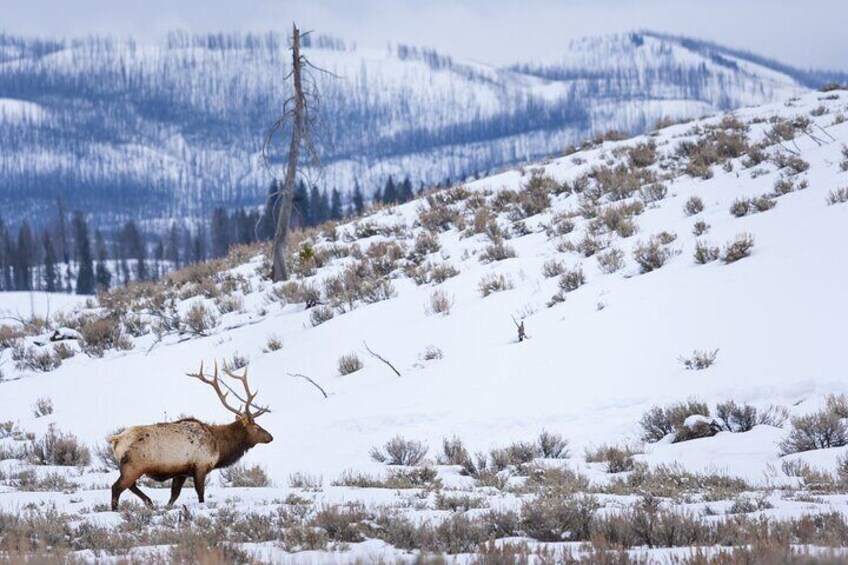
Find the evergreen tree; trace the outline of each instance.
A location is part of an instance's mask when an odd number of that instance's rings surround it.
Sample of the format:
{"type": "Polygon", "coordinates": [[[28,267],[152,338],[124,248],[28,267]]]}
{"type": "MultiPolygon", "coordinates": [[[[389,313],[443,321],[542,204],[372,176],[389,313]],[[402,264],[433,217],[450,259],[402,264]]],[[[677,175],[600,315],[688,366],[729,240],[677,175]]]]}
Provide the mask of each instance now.
{"type": "Polygon", "coordinates": [[[214,210],[211,223],[212,253],[212,257],[222,257],[227,255],[231,243],[230,224],[230,220],[226,211],[223,207],[219,207],[214,210]]]}
{"type": "Polygon", "coordinates": [[[143,237],[134,221],[131,220],[125,223],[121,236],[122,242],[122,246],[125,251],[125,256],[136,261],[136,280],[143,281],[148,279],[148,271],[146,262],[147,258],[147,253],[146,244],[143,237]]]}
{"type": "Polygon", "coordinates": [[[44,270],[45,288],[47,292],[57,292],[57,279],[58,277],[56,268],[57,258],[55,250],[49,232],[45,230],[42,238],[44,249],[44,270]]]}
{"type": "Polygon", "coordinates": [[[110,288],[112,275],[108,267],[108,257],[106,245],[101,231],[98,229],[95,233],[95,247],[96,259],[95,280],[98,291],[106,291],[110,288]]]}
{"type": "Polygon", "coordinates": [[[269,187],[268,195],[259,226],[257,236],[259,239],[266,240],[273,238],[279,214],[280,193],[281,183],[275,179],[269,187]]]}
{"type": "Polygon", "coordinates": [[[313,185],[310,190],[310,225],[317,225],[322,223],[325,218],[324,216],[322,195],[317,186],[313,185]]]}
{"type": "Polygon", "coordinates": [[[334,187],[332,191],[330,210],[330,218],[334,220],[338,220],[342,218],[344,214],[343,213],[341,197],[340,193],[338,189],[334,187]]]}
{"type": "Polygon", "coordinates": [[[192,241],[192,252],[193,262],[198,263],[204,261],[206,258],[207,252],[205,231],[202,226],[199,226],[197,232],[192,241]]]}
{"type": "Polygon", "coordinates": [[[17,243],[17,247],[15,251],[14,272],[15,290],[32,290],[32,271],[33,241],[32,233],[27,222],[25,220],[19,229],[17,243]]]}
{"type": "Polygon", "coordinates": [[[305,227],[312,224],[310,215],[311,209],[310,205],[309,192],[304,182],[301,180],[296,185],[293,196],[293,211],[290,222],[292,226],[305,227]]]}
{"type": "Polygon", "coordinates": [[[11,249],[8,230],[2,218],[0,218],[0,289],[7,291],[12,290],[11,275],[11,249]]]}
{"type": "Polygon", "coordinates": [[[179,269],[180,268],[179,245],[179,233],[176,222],[172,222],[169,232],[165,250],[165,258],[171,265],[174,270],[179,269]]]}
{"type": "Polygon", "coordinates": [[[183,250],[182,255],[182,260],[184,265],[188,265],[194,262],[194,250],[192,232],[184,225],[182,228],[183,238],[182,246],[183,250]]]}
{"type": "Polygon", "coordinates": [[[154,276],[155,279],[160,279],[162,272],[162,264],[164,260],[165,250],[164,244],[160,236],[159,238],[158,236],[156,244],[154,247],[154,267],[155,271],[154,276]]]}
{"type": "Polygon", "coordinates": [[[84,215],[81,211],[74,211],[72,218],[72,228],[75,247],[75,255],[78,265],[76,287],[76,293],[84,295],[93,294],[95,289],[95,281],[92,260],[92,256],[87,222],[84,215]]]}
{"type": "Polygon", "coordinates": [[[62,196],[59,196],[57,200],[58,229],[59,250],[61,254],[63,262],[68,265],[70,261],[70,247],[68,243],[66,221],[67,211],[62,196]]]}
{"type": "Polygon", "coordinates": [[[398,201],[398,192],[395,184],[391,175],[390,175],[387,180],[384,188],[382,198],[382,202],[388,204],[396,204],[398,201]]]}
{"type": "Polygon", "coordinates": [[[408,202],[414,198],[414,194],[412,184],[409,176],[406,176],[400,188],[400,192],[399,196],[400,202],[408,202]]]}
{"type": "Polygon", "coordinates": [[[364,200],[360,185],[357,180],[355,182],[352,199],[353,211],[356,216],[361,216],[364,211],[364,200]]]}

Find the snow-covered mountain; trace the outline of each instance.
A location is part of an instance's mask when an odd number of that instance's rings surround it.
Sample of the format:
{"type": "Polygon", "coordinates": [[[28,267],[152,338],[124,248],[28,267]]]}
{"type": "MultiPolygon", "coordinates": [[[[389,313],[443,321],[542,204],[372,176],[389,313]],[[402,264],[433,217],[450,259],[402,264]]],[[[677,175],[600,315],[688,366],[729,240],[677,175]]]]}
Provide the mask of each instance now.
{"type": "MultiPolygon", "coordinates": [[[[248,365],[251,380],[273,410],[261,422],[277,439],[250,452],[245,461],[261,464],[277,487],[233,490],[211,484],[208,511],[188,497],[188,510],[157,511],[138,531],[172,527],[177,516],[218,516],[234,541],[279,541],[288,525],[240,537],[234,523],[243,513],[276,516],[299,504],[305,516],[326,508],[382,508],[393,519],[429,524],[481,519],[482,510],[446,507],[444,496],[480,497],[473,508],[520,512],[513,527],[485,535],[560,542],[589,540],[589,534],[568,530],[569,513],[549,515],[554,530],[534,529],[534,496],[550,504],[573,504],[576,491],[598,494],[594,518],[630,512],[646,494],[674,519],[716,524],[747,519],[791,520],[810,513],[832,520],[845,510],[845,486],[831,475],[848,448],[844,420],[830,418],[832,447],[783,455],[781,445],[797,422],[782,422],[780,412],[799,417],[821,409],[828,394],[848,393],[843,352],[848,272],[848,90],[811,93],[782,102],[679,125],[628,140],[600,143],[568,156],[505,172],[303,236],[295,249],[294,282],[271,285],[262,255],[244,254],[178,274],[169,281],[117,290],[98,303],[55,305],[50,330],[36,323],[25,337],[3,328],[0,419],[39,437],[54,426],[93,446],[114,428],[191,414],[214,422],[226,416],[212,392],[183,374],[215,359],[248,365]],[[570,456],[532,466],[565,470],[552,490],[534,490],[526,466],[506,465],[491,482],[461,474],[458,466],[439,465],[426,485],[379,481],[385,467],[369,459],[369,451],[397,434],[428,443],[433,464],[443,438],[459,437],[472,453],[534,438],[543,428],[570,440],[570,456]],[[689,399],[705,402],[704,412],[729,399],[773,415],[747,430],[708,427],[730,425],[696,412],[658,442],[646,443],[638,422],[651,408],[689,399]],[[583,451],[603,444],[629,445],[640,470],[620,473],[583,451]],[[676,433],[707,424],[703,438],[675,443],[676,433]],[[645,472],[664,463],[666,478],[646,486],[645,472]],[[695,350],[702,351],[703,370],[685,369],[695,350]],[[339,358],[352,353],[363,363],[340,370],[339,358]],[[530,339],[518,342],[513,321],[523,321],[530,339]],[[370,354],[379,353],[401,374],[370,354]]],[[[0,467],[12,479],[0,484],[0,509],[40,508],[49,501],[77,521],[130,532],[130,545],[158,543],[122,525],[140,511],[105,512],[112,472],[36,467],[67,477],[61,492],[30,492],[13,481],[24,464],[11,455],[0,467]]],[[[417,543],[391,537],[385,524],[346,540],[338,562],[400,557],[417,543]]],[[[286,538],[277,544],[244,545],[272,560],[326,561],[327,553],[287,554],[312,547],[286,538]]],[[[637,550],[662,562],[670,555],[657,547],[699,545],[695,538],[671,538],[637,550]]],[[[21,295],[0,300],[20,318],[28,311],[21,295]]],[[[13,455],[18,442],[8,430],[0,450],[13,455]]],[[[151,494],[160,506],[169,493],[155,489],[151,494]]],[[[848,399],[827,408],[843,415],[848,399]]],[[[336,542],[339,531],[316,521],[336,542]]]]}
{"type": "MultiPolygon", "coordinates": [[[[97,225],[132,216],[141,219],[207,217],[213,207],[261,205],[271,179],[258,154],[262,138],[281,108],[288,57],[284,35],[190,35],[173,33],[163,43],[151,45],[109,37],[59,41],[0,35],[0,205],[17,212],[12,220],[45,218],[60,193],[77,208],[93,213],[97,225]]],[[[373,50],[327,38],[315,38],[304,52],[314,64],[336,75],[315,73],[321,96],[320,152],[325,169],[313,178],[325,187],[349,191],[356,178],[367,192],[381,185],[390,174],[427,186],[562,152],[569,145],[610,129],[633,133],[650,129],[659,118],[690,118],[732,108],[781,100],[833,77],[795,70],[771,61],[691,40],[648,33],[635,33],[575,40],[540,62],[503,68],[453,59],[435,52],[403,46],[373,50]]]]}

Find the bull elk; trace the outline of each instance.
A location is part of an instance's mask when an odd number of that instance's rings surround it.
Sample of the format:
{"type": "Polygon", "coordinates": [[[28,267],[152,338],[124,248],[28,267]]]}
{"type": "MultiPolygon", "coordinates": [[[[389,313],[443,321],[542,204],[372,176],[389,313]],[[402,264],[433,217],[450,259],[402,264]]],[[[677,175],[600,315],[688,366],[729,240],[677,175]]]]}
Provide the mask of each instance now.
{"type": "Polygon", "coordinates": [[[193,478],[199,502],[204,503],[205,477],[213,470],[229,466],[235,463],[250,449],[260,443],[271,443],[273,436],[254,421],[270,410],[266,407],[259,407],[254,404],[256,393],[250,390],[246,368],[243,374],[237,375],[224,366],[224,373],[244,388],[244,398],[235,392],[228,384],[219,379],[217,361],[212,376],[204,375],[202,363],[199,372],[186,374],[212,387],[225,408],[236,415],[236,421],[225,425],[211,425],[190,417],[173,422],[131,427],[110,438],[112,449],[120,467],[120,476],[112,487],[112,509],[116,511],[121,493],[128,489],[152,507],[153,501],[138,488],[136,481],[145,475],[160,483],[172,479],[169,507],[175,503],[185,482],[189,477],[193,478]],[[233,407],[227,400],[230,393],[242,404],[241,408],[233,407]]]}

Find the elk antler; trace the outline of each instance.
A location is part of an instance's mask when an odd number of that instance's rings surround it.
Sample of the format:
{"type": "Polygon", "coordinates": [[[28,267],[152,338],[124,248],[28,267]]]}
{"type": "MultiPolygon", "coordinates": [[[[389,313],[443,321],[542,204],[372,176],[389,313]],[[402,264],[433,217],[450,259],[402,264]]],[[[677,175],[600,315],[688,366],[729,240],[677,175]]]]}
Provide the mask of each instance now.
{"type": "Polygon", "coordinates": [[[241,382],[245,392],[246,398],[242,398],[236,393],[230,389],[237,398],[244,403],[244,413],[249,419],[253,420],[270,411],[268,407],[261,407],[254,404],[254,400],[259,391],[251,392],[249,385],[246,367],[242,375],[236,375],[225,365],[223,370],[226,375],[233,379],[241,382]],[[255,413],[251,411],[251,407],[257,410],[255,413]]]}
{"type": "Polygon", "coordinates": [[[214,372],[211,378],[207,377],[203,370],[203,365],[202,361],[198,373],[187,373],[186,375],[190,377],[195,378],[212,387],[216,393],[220,401],[226,409],[241,417],[245,415],[242,411],[231,406],[226,400],[229,392],[224,392],[221,388],[221,383],[218,376],[218,368],[217,361],[215,361],[214,368],[214,372]]]}

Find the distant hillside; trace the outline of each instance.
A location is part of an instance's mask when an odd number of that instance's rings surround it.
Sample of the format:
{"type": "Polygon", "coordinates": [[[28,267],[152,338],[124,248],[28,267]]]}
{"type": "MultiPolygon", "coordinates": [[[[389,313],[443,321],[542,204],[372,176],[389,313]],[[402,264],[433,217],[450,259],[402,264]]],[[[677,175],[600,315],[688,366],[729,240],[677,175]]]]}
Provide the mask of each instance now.
{"type": "MultiPolygon", "coordinates": [[[[281,106],[288,54],[284,35],[225,34],[198,36],[175,33],[158,45],[105,37],[56,41],[0,35],[0,205],[17,210],[14,219],[35,218],[53,209],[56,196],[62,193],[73,206],[93,213],[95,225],[111,225],[124,218],[156,219],[208,217],[215,206],[239,207],[261,204],[270,179],[258,155],[260,140],[281,106]]],[[[828,79],[756,57],[682,38],[645,33],[588,38],[570,43],[553,62],[521,65],[507,69],[456,60],[436,52],[403,46],[382,50],[365,49],[334,39],[316,38],[305,51],[313,62],[340,77],[316,76],[322,96],[323,133],[320,149],[325,169],[317,179],[328,190],[336,186],[346,194],[356,178],[367,192],[376,189],[390,174],[410,177],[417,187],[461,178],[557,152],[597,132],[613,129],[634,133],[651,128],[659,117],[694,117],[719,110],[782,100],[828,79]]]]}

